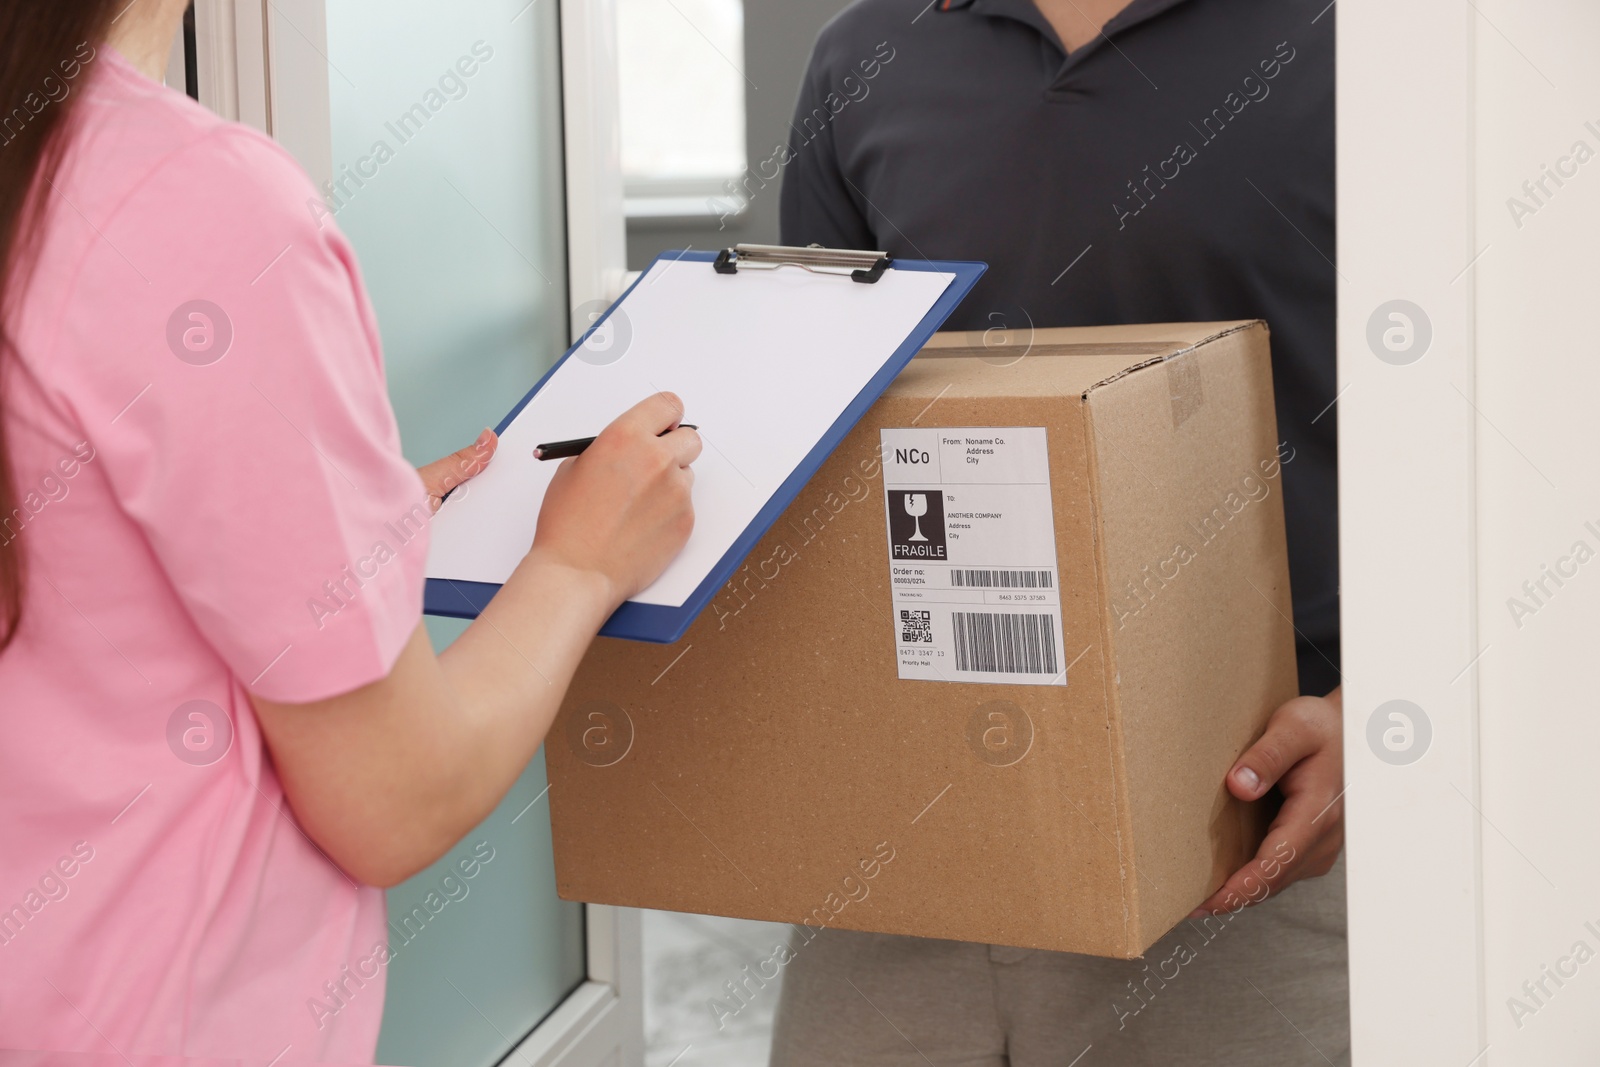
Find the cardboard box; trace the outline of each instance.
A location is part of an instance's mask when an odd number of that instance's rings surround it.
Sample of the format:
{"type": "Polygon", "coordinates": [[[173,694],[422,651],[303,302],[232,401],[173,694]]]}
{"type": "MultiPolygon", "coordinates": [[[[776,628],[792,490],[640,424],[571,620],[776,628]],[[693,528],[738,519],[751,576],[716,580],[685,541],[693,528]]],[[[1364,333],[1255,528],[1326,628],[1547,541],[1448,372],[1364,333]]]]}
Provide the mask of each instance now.
{"type": "Polygon", "coordinates": [[[1047,330],[1032,335],[939,334],[849,436],[684,639],[672,647],[599,639],[580,668],[547,747],[558,890],[566,899],[1127,957],[1139,955],[1255,853],[1266,813],[1231,799],[1222,779],[1279,704],[1297,692],[1279,469],[1267,327],[1260,321],[1047,330]]]}

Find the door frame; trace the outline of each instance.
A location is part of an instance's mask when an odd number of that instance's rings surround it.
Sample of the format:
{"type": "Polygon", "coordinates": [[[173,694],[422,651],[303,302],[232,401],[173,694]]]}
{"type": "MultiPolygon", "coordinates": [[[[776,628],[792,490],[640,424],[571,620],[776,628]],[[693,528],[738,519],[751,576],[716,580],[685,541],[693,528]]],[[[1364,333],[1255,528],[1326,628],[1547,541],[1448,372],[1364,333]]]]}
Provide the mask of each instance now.
{"type": "MultiPolygon", "coordinates": [[[[332,148],[324,0],[195,0],[196,56],[200,102],[226,118],[248,124],[274,137],[293,153],[318,187],[332,178],[332,148]]],[[[626,275],[614,0],[559,0],[565,154],[569,332],[574,340],[591,319],[584,305],[620,296],[626,275]]],[[[524,1067],[629,1067],[643,1063],[643,981],[641,916],[635,909],[584,905],[587,978],[502,1060],[524,1067]]],[[[168,76],[182,89],[183,57],[181,40],[168,76]]]]}
{"type": "Polygon", "coordinates": [[[1478,238],[1475,211],[1475,46],[1482,28],[1477,5],[1449,0],[1344,0],[1337,5],[1338,409],[1341,587],[1352,1057],[1356,1066],[1482,1067],[1487,1061],[1478,682],[1478,619],[1476,324],[1478,238]]]}

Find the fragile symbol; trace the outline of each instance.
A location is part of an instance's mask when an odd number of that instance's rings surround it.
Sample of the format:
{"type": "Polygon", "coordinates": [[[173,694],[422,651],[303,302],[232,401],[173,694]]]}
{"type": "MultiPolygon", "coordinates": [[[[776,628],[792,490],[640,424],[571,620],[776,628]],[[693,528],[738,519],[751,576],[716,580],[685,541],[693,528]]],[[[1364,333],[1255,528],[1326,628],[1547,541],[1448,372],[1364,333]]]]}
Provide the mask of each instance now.
{"type": "Polygon", "coordinates": [[[906,513],[913,518],[914,532],[908,540],[915,542],[925,542],[929,539],[920,532],[920,517],[928,513],[927,498],[925,494],[906,494],[904,502],[906,513]]]}
{"type": "Polygon", "coordinates": [[[888,506],[891,559],[914,559],[941,561],[947,559],[947,536],[945,523],[944,498],[942,491],[936,489],[915,491],[893,490],[888,491],[888,506]],[[921,524],[925,519],[928,525],[925,529],[921,524]],[[911,524],[910,528],[905,527],[908,519],[911,524]]]}

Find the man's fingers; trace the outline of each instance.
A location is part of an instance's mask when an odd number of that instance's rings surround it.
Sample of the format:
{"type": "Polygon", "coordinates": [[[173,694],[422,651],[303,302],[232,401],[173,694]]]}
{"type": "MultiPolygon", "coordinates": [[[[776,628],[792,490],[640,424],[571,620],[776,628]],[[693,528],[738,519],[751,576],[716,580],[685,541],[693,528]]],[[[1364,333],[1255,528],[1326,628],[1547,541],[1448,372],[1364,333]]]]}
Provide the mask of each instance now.
{"type": "Polygon", "coordinates": [[[1339,786],[1336,774],[1328,782],[1312,781],[1313,776],[1304,773],[1313,766],[1307,763],[1297,773],[1294,789],[1286,789],[1285,803],[1266,832],[1265,840],[1254,858],[1230,877],[1194,914],[1213,913],[1260,902],[1303,876],[1323,873],[1332,862],[1327,853],[1336,858],[1343,839],[1337,804],[1329,804],[1338,794],[1339,786]]]}
{"type": "Polygon", "coordinates": [[[1191,917],[1228,911],[1259,903],[1294,880],[1292,875],[1302,865],[1309,842],[1302,836],[1297,845],[1292,836],[1270,832],[1252,860],[1229,877],[1221,888],[1191,913],[1191,917]]]}
{"type": "Polygon", "coordinates": [[[1191,913],[1189,918],[1237,911],[1241,908],[1258,904],[1301,880],[1325,875],[1334,866],[1342,849],[1342,834],[1322,838],[1313,844],[1309,853],[1294,854],[1292,859],[1281,858],[1290,854],[1287,842],[1279,842],[1263,849],[1252,862],[1239,870],[1214,894],[1191,913]]]}
{"type": "Polygon", "coordinates": [[[1227,783],[1231,792],[1241,800],[1253,801],[1264,795],[1296,763],[1321,749],[1325,742],[1320,725],[1314,718],[1314,698],[1300,698],[1286,703],[1274,713],[1263,736],[1241,756],[1227,776],[1227,783]]]}
{"type": "Polygon", "coordinates": [[[1234,796],[1253,803],[1276,785],[1285,800],[1254,859],[1230,876],[1220,889],[1197,908],[1191,917],[1234,910],[1260,902],[1298,880],[1326,873],[1337,859],[1343,844],[1341,796],[1343,767],[1340,728],[1342,708],[1337,690],[1327,698],[1301,697],[1287,702],[1273,713],[1264,736],[1243,754],[1227,775],[1227,786],[1234,796]]]}
{"type": "Polygon", "coordinates": [[[498,445],[498,439],[492,430],[485,429],[472,444],[418,470],[435,512],[441,504],[443,497],[459,485],[477,475],[486,468],[498,445]]]}
{"type": "Polygon", "coordinates": [[[667,392],[659,392],[638,403],[618,417],[612,425],[620,430],[657,436],[676,426],[683,416],[684,408],[682,400],[674,394],[667,392]]]}
{"type": "Polygon", "coordinates": [[[1279,836],[1277,823],[1252,861],[1234,873],[1221,888],[1191,913],[1191,918],[1228,911],[1258,904],[1301,880],[1325,875],[1336,862],[1342,850],[1343,838],[1342,829],[1297,840],[1292,836],[1279,836]]]}

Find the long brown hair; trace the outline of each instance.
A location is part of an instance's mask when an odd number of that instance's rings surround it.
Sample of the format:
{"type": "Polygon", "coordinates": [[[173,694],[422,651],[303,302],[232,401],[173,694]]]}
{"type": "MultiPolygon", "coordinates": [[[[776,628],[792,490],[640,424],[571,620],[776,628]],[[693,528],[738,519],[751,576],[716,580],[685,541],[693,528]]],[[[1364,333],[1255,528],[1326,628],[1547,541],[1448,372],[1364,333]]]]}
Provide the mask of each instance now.
{"type": "MultiPolygon", "coordinates": [[[[113,19],[116,0],[0,0],[0,390],[4,383],[5,363],[11,358],[13,312],[24,291],[39,237],[48,191],[65,151],[68,114],[97,48],[113,19]]],[[[19,507],[16,478],[6,441],[4,419],[0,417],[0,652],[10,644],[21,622],[24,576],[19,521],[7,530],[19,507]]]]}

